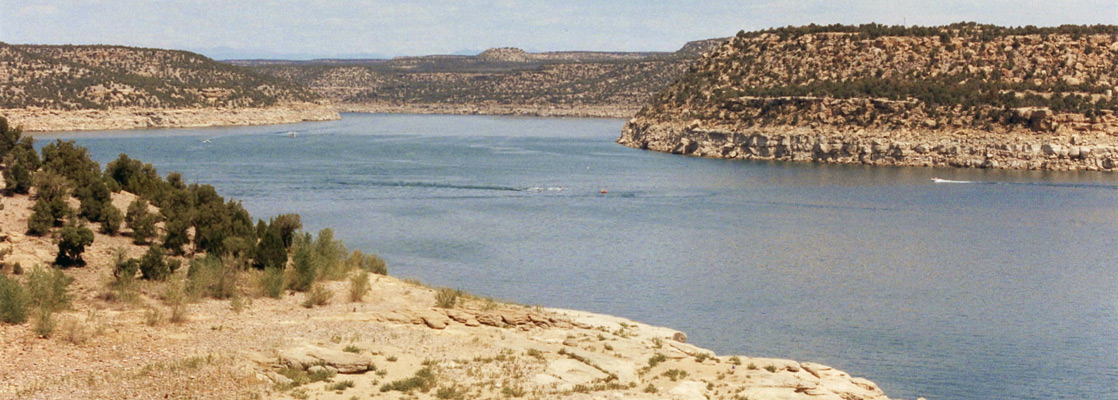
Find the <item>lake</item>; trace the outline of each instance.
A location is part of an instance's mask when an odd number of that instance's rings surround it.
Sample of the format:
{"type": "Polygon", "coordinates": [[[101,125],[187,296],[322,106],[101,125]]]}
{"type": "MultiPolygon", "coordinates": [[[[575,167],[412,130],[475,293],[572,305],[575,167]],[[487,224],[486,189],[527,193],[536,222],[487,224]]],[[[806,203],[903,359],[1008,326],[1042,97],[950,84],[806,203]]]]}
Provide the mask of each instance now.
{"type": "Polygon", "coordinates": [[[40,146],[53,138],[74,139],[104,165],[123,152],[156,166],[161,173],[180,171],[188,181],[213,184],[227,198],[239,199],[257,219],[296,211],[310,232],[329,226],[351,247],[378,253],[389,262],[389,274],[522,303],[600,312],[683,330],[691,342],[723,354],[776,357],[823,363],[876,382],[892,397],[940,400],[999,399],[1118,399],[1118,174],[876,167],[704,159],[637,150],[615,145],[623,120],[460,116],[347,114],[339,121],[278,126],[68,133],[38,136],[40,146]],[[933,176],[965,183],[933,183],[933,176]]]}

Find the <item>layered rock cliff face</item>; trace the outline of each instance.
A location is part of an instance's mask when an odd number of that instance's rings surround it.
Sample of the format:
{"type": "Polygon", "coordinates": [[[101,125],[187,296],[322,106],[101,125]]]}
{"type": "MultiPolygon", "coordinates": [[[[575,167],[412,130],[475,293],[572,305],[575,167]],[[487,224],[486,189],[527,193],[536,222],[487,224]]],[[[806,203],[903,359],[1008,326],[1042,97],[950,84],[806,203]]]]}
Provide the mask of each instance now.
{"type": "Polygon", "coordinates": [[[1062,170],[1118,170],[1118,97],[1118,27],[1000,28],[973,24],[958,24],[944,27],[910,28],[872,25],[787,28],[740,34],[701,58],[682,79],[661,93],[627,124],[618,142],[627,146],[683,154],[713,157],[891,165],[1062,170]]]}
{"type": "Polygon", "coordinates": [[[118,46],[72,46],[12,45],[0,43],[0,115],[6,115],[12,123],[28,130],[121,129],[138,127],[171,126],[232,125],[277,122],[295,122],[308,119],[337,118],[337,113],[327,109],[314,92],[290,82],[243,68],[220,63],[191,52],[118,46]]]}

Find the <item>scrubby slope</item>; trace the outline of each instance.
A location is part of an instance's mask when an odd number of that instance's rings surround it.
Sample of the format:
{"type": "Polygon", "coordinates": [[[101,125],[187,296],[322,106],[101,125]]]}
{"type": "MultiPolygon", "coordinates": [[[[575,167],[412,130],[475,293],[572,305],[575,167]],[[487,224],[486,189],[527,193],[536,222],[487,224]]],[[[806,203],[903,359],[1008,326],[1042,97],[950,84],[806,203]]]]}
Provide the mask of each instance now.
{"type": "Polygon", "coordinates": [[[741,33],[702,58],[682,79],[663,92],[632,120],[619,142],[630,146],[707,156],[912,165],[943,165],[1058,169],[1113,169],[1118,130],[1118,99],[1114,95],[1118,79],[1118,26],[1038,28],[1005,28],[967,23],[940,27],[813,26],[741,33]]]}

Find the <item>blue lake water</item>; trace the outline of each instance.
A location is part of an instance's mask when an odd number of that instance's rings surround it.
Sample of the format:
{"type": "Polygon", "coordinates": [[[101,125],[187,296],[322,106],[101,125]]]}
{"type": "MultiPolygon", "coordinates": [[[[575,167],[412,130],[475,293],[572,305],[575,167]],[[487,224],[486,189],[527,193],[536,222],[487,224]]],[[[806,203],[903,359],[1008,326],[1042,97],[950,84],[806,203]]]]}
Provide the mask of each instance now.
{"type": "Polygon", "coordinates": [[[388,260],[390,274],[518,302],[601,312],[686,331],[691,342],[723,354],[777,357],[824,363],[876,382],[892,397],[942,399],[1118,399],[1118,174],[871,167],[700,159],[631,149],[615,144],[623,120],[348,114],[340,121],[279,126],[39,134],[40,145],[55,138],[74,139],[104,164],[123,152],[155,165],[162,173],[180,171],[188,181],[213,184],[225,197],[239,199],[256,218],[299,212],[308,231],[331,226],[350,247],[377,253],[388,260]],[[932,183],[934,177],[974,183],[932,183]]]}

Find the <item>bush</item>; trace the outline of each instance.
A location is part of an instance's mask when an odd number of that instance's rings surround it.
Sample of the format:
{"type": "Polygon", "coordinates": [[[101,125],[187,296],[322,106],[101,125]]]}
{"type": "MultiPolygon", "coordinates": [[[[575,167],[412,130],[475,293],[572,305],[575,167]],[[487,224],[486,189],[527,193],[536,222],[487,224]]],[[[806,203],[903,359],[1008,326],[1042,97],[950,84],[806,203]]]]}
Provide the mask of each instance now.
{"type": "Polygon", "coordinates": [[[121,225],[123,221],[123,215],[118,208],[114,206],[111,202],[106,202],[101,213],[101,226],[100,231],[105,234],[112,235],[119,233],[121,225]]]}
{"type": "Polygon", "coordinates": [[[133,243],[138,245],[142,244],[146,244],[154,237],[156,227],[155,225],[158,221],[158,216],[148,212],[148,201],[138,198],[131,202],[125,215],[124,220],[127,227],[133,230],[133,243]]]}
{"type": "Polygon", "coordinates": [[[437,385],[437,379],[432,371],[428,366],[417,371],[413,377],[395,381],[382,385],[380,389],[381,392],[395,391],[399,391],[407,393],[417,389],[422,392],[427,392],[432,388],[437,385]]]}
{"type": "Polygon", "coordinates": [[[49,309],[53,311],[60,311],[69,308],[73,298],[68,292],[69,285],[73,282],[73,278],[68,276],[58,268],[52,268],[36,267],[28,276],[28,289],[32,306],[49,309]]]}
{"type": "Polygon", "coordinates": [[[268,267],[283,268],[287,265],[287,252],[278,233],[271,229],[267,229],[257,245],[254,260],[255,267],[259,269],[264,269],[268,267]]]}
{"type": "Polygon", "coordinates": [[[28,234],[38,236],[43,236],[49,233],[54,224],[54,219],[51,213],[49,202],[46,198],[40,197],[33,207],[33,211],[28,220],[28,234]]]}
{"type": "Polygon", "coordinates": [[[332,229],[326,228],[320,231],[314,243],[314,252],[313,261],[321,277],[327,280],[337,280],[344,279],[347,274],[346,264],[342,262],[347,253],[344,243],[342,241],[334,239],[334,233],[332,229]]]}
{"type": "Polygon", "coordinates": [[[354,250],[351,254],[346,262],[347,265],[380,275],[387,275],[387,268],[385,260],[384,260],[375,254],[366,255],[359,250],[354,250]]]}
{"type": "Polygon", "coordinates": [[[165,280],[170,276],[172,272],[169,267],[164,258],[164,252],[162,248],[158,246],[150,246],[148,250],[140,260],[139,268],[142,274],[144,279],[159,281],[165,280]]]}
{"type": "Polygon", "coordinates": [[[302,229],[301,218],[299,214],[283,214],[277,216],[270,221],[270,228],[276,229],[286,249],[292,247],[295,232],[302,229]]]}
{"type": "Polygon", "coordinates": [[[350,285],[349,298],[350,302],[361,302],[364,294],[370,290],[370,276],[369,272],[361,270],[354,274],[350,279],[350,285]]]}
{"type": "Polygon", "coordinates": [[[7,165],[9,166],[3,172],[3,176],[5,180],[6,189],[12,193],[27,194],[32,186],[32,179],[31,172],[25,167],[21,163],[15,162],[12,158],[8,158],[7,165]]]}
{"type": "Polygon", "coordinates": [[[326,289],[325,285],[319,283],[313,285],[305,294],[305,300],[302,305],[307,308],[311,308],[315,306],[323,306],[328,304],[333,294],[332,292],[326,289]]]}
{"type": "Polygon", "coordinates": [[[147,214],[137,219],[133,224],[128,225],[132,230],[132,240],[135,245],[145,245],[150,243],[156,232],[156,224],[158,221],[158,216],[151,214],[147,214]]]}
{"type": "Polygon", "coordinates": [[[193,297],[211,297],[217,299],[225,299],[233,296],[235,290],[236,276],[236,269],[227,266],[221,257],[208,253],[205,257],[197,257],[191,260],[187,275],[188,283],[187,292],[193,297]]]}
{"type": "Polygon", "coordinates": [[[261,293],[268,297],[277,299],[281,297],[285,286],[284,271],[283,269],[275,267],[269,267],[264,269],[263,273],[259,276],[258,281],[261,291],[261,293]]]}
{"type": "Polygon", "coordinates": [[[58,253],[56,257],[55,264],[62,266],[84,266],[85,262],[82,256],[86,246],[92,245],[94,238],[93,232],[84,225],[71,224],[62,229],[58,246],[58,253]]]}
{"type": "Polygon", "coordinates": [[[297,246],[293,259],[293,278],[290,284],[290,288],[297,291],[307,291],[316,280],[318,276],[317,270],[312,262],[311,250],[305,246],[297,246]]]}
{"type": "Polygon", "coordinates": [[[454,308],[460,295],[463,293],[459,290],[447,288],[442,288],[437,291],[435,299],[436,301],[436,307],[449,309],[454,308]]]}
{"type": "Polygon", "coordinates": [[[12,324],[20,324],[26,322],[29,300],[23,288],[16,279],[10,278],[4,275],[0,274],[0,322],[12,324]]]}
{"type": "Polygon", "coordinates": [[[28,278],[28,291],[32,306],[36,308],[36,320],[35,329],[36,333],[43,337],[48,337],[52,334],[54,327],[54,322],[53,313],[69,308],[73,298],[68,292],[69,286],[74,280],[58,269],[45,269],[37,266],[30,274],[28,278]]]}

